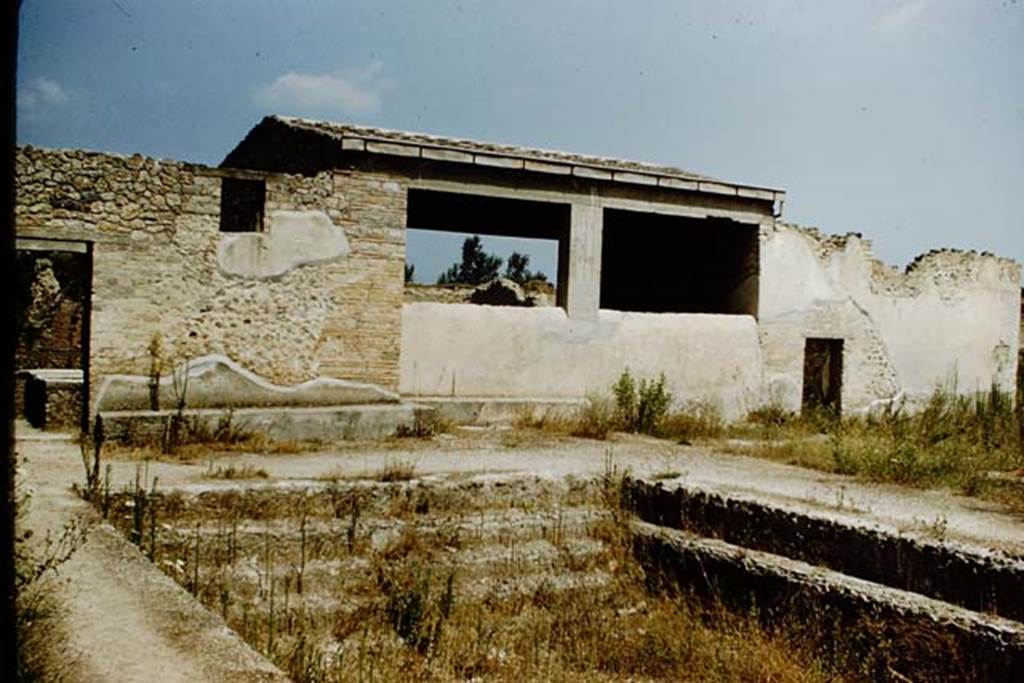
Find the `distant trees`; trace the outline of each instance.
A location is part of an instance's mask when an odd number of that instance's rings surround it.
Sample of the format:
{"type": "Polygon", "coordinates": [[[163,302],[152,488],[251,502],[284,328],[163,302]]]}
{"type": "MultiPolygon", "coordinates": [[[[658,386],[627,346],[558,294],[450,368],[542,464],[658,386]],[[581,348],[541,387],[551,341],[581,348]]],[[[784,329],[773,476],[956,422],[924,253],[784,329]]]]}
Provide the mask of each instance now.
{"type": "MultiPolygon", "coordinates": [[[[452,265],[438,277],[437,284],[480,284],[498,278],[503,262],[502,258],[484,251],[480,237],[476,235],[463,241],[461,262],[452,265]]],[[[514,251],[509,257],[504,276],[520,284],[533,280],[548,280],[543,272],[533,272],[528,269],[530,257],[514,251]]]]}
{"type": "Polygon", "coordinates": [[[547,281],[547,277],[544,273],[539,271],[535,272],[528,270],[530,259],[529,255],[512,252],[509,257],[506,266],[505,277],[510,279],[520,284],[536,280],[547,281]]]}

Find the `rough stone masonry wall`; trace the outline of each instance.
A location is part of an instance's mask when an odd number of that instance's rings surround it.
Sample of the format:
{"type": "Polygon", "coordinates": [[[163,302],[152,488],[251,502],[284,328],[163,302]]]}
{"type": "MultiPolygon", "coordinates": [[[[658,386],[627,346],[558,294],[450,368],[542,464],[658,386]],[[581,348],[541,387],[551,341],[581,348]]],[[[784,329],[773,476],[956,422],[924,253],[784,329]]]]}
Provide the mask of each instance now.
{"type": "Polygon", "coordinates": [[[226,274],[218,262],[218,246],[231,235],[219,231],[221,179],[203,167],[177,162],[73,150],[49,150],[27,147],[16,150],[16,228],[19,236],[41,236],[95,241],[91,357],[93,392],[104,374],[147,374],[149,366],[148,344],[159,333],[168,362],[178,362],[212,353],[224,354],[271,382],[289,385],[323,375],[374,383],[392,389],[397,387],[404,234],[396,215],[404,215],[404,192],[390,192],[374,175],[348,176],[341,182],[328,172],[311,177],[275,174],[266,178],[266,217],[271,226],[280,211],[324,212],[348,239],[349,253],[333,260],[297,266],[274,278],[253,278],[226,274]]]}
{"type": "Polygon", "coordinates": [[[949,250],[933,251],[918,258],[902,273],[876,260],[869,244],[858,235],[826,236],[817,231],[780,223],[762,241],[762,273],[759,323],[764,360],[766,396],[792,409],[799,409],[802,383],[804,339],[808,337],[844,338],[843,411],[860,411],[903,397],[912,405],[941,385],[966,394],[995,385],[1008,393],[1014,390],[1019,330],[1019,266],[1011,260],[984,254],[949,250]]]}

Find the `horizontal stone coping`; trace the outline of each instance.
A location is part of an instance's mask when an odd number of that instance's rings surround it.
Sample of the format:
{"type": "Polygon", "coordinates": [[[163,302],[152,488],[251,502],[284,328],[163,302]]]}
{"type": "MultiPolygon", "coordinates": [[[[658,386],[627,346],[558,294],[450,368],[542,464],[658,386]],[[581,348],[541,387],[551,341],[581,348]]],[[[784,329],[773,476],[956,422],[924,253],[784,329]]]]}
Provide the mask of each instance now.
{"type": "Polygon", "coordinates": [[[35,379],[50,383],[82,384],[84,381],[84,372],[80,369],[38,368],[36,369],[25,369],[19,370],[16,374],[18,378],[29,379],[35,379]]]}

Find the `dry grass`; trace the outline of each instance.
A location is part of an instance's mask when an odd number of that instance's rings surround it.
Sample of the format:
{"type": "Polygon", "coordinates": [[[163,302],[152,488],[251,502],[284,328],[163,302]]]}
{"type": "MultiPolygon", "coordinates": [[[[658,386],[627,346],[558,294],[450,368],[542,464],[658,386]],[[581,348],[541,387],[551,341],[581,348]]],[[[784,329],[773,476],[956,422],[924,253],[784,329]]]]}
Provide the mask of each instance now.
{"type": "Polygon", "coordinates": [[[949,488],[968,495],[999,502],[1024,513],[1024,496],[1016,483],[992,478],[990,472],[1011,472],[1024,467],[1024,448],[1018,414],[1014,413],[1009,396],[995,389],[972,396],[957,395],[951,390],[938,388],[919,412],[909,414],[897,408],[872,417],[850,417],[838,420],[787,418],[750,423],[729,432],[759,438],[749,444],[723,446],[724,451],[769,459],[825,471],[851,475],[867,480],[923,488],[949,488]]]}
{"type": "Polygon", "coordinates": [[[109,442],[105,443],[102,457],[117,460],[143,461],[150,460],[157,461],[194,462],[208,459],[212,455],[237,454],[241,453],[267,455],[292,455],[321,450],[325,447],[322,442],[293,440],[283,441],[276,441],[257,435],[235,441],[218,441],[187,443],[179,446],[173,454],[165,454],[157,445],[132,445],[109,442]]]}
{"type": "MultiPolygon", "coordinates": [[[[335,483],[316,494],[262,490],[202,495],[188,500],[172,495],[160,497],[159,529],[156,562],[297,681],[414,680],[657,680],[812,681],[837,680],[798,641],[763,630],[755,620],[675,597],[648,594],[643,573],[631,557],[627,518],[619,502],[618,478],[611,468],[602,482],[507,484],[484,491],[472,486],[432,488],[335,483]],[[518,525],[494,528],[483,522],[513,513],[545,516],[549,522],[529,531],[518,525]],[[564,511],[580,505],[600,506],[583,529],[564,527],[564,511]],[[555,569],[535,575],[541,557],[529,554],[539,543],[555,550],[555,569]],[[571,550],[582,539],[597,547],[583,556],[571,550]],[[382,523],[395,530],[383,544],[378,538],[382,523]]],[[[124,527],[128,498],[116,500],[112,520],[124,527]]]]}
{"type": "Polygon", "coordinates": [[[415,464],[411,462],[397,459],[390,459],[376,472],[373,478],[381,482],[399,482],[412,480],[415,476],[415,464]]]}
{"type": "Polygon", "coordinates": [[[266,470],[249,465],[241,465],[235,466],[231,465],[226,467],[217,467],[208,471],[204,476],[209,479],[241,480],[252,479],[265,479],[270,476],[266,470]]]}

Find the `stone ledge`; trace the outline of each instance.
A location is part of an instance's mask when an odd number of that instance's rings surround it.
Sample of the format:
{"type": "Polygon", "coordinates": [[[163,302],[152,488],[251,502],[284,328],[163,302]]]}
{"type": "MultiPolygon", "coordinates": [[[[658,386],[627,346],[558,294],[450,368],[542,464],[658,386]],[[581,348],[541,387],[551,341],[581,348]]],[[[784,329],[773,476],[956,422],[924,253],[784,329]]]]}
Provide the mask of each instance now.
{"type": "MultiPolygon", "coordinates": [[[[412,427],[415,420],[416,407],[408,404],[377,404],[294,408],[276,407],[229,409],[206,409],[184,410],[182,415],[188,427],[214,434],[219,426],[229,423],[232,429],[261,436],[275,442],[292,441],[317,441],[327,443],[342,440],[387,438],[394,435],[399,426],[412,427]]],[[[151,444],[160,442],[165,428],[177,412],[170,410],[153,411],[138,410],[134,411],[106,411],[99,414],[102,419],[106,438],[116,442],[128,444],[151,444]]]]}
{"type": "Polygon", "coordinates": [[[1024,681],[1024,625],[1000,617],[979,613],[906,591],[895,589],[776,555],[641,522],[633,524],[633,550],[650,581],[667,588],[686,591],[739,612],[754,614],[769,625],[798,624],[810,634],[825,638],[844,633],[866,652],[885,650],[890,670],[915,674],[926,661],[937,680],[1024,681]]]}

